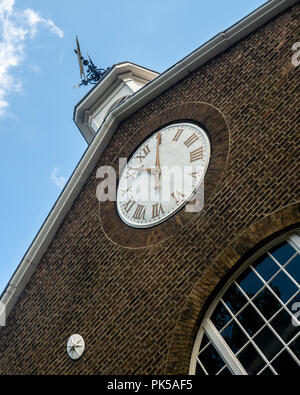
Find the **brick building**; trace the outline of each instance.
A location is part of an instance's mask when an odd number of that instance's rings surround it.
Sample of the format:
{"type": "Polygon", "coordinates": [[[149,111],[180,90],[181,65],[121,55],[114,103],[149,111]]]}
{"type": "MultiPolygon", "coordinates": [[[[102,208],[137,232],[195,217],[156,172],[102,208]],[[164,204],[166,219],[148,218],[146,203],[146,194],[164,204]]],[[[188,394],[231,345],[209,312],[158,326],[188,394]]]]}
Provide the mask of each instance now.
{"type": "MultiPolygon", "coordinates": [[[[300,6],[298,1],[272,0],[180,61],[161,75],[128,62],[115,65],[75,108],[74,120],[89,145],[62,194],[51,211],[1,297],[1,303],[6,313],[6,326],[0,327],[0,374],[287,374],[300,370],[300,329],[298,320],[300,305],[300,259],[298,154],[299,136],[299,71],[297,53],[293,45],[299,41],[300,6]],[[149,207],[112,201],[99,202],[97,189],[103,180],[98,168],[111,165],[116,171],[118,181],[123,175],[119,167],[119,158],[132,158],[147,166],[145,157],[157,143],[163,161],[164,139],[168,132],[179,159],[185,146],[190,160],[204,161],[200,190],[203,185],[204,203],[200,210],[186,210],[187,201],[177,193],[168,214],[165,205],[154,212],[152,201],[149,207]],[[67,342],[73,334],[80,334],[79,343],[67,349],[67,342]]],[[[152,173],[141,175],[157,182],[162,173],[152,173]]]]}

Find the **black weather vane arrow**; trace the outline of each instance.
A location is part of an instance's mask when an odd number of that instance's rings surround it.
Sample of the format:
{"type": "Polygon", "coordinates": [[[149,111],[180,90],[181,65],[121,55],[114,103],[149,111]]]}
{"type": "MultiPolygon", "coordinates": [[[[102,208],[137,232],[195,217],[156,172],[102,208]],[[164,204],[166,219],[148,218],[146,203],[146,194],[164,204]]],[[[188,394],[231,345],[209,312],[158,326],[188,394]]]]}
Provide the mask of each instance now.
{"type": "Polygon", "coordinates": [[[97,84],[110,68],[105,69],[99,68],[97,68],[91,59],[89,55],[88,56],[89,60],[87,60],[82,56],[77,35],[76,38],[76,44],[77,48],[73,50],[76,54],[78,58],[78,60],[80,72],[81,83],[73,87],[77,88],[83,85],[93,84],[93,85],[97,84]],[[86,75],[85,72],[84,67],[86,67],[86,75]]]}

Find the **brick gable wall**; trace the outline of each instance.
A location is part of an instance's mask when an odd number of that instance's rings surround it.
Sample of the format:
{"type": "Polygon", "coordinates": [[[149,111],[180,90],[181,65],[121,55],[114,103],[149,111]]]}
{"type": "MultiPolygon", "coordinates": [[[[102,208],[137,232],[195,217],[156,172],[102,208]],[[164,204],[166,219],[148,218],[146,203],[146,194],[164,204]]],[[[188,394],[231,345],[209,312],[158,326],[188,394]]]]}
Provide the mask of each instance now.
{"type": "Polygon", "coordinates": [[[262,218],[299,200],[299,183],[297,177],[300,114],[299,85],[300,67],[296,68],[291,64],[293,43],[300,40],[299,30],[300,8],[298,4],[274,19],[265,26],[188,76],[143,107],[120,125],[98,164],[70,210],[31,279],[11,313],[6,327],[0,328],[0,374],[163,374],[166,368],[168,353],[174,329],[186,300],[201,277],[220,253],[240,234],[262,218]],[[217,108],[227,121],[230,133],[229,154],[224,173],[209,202],[201,213],[195,216],[191,223],[165,242],[146,249],[136,250],[123,248],[110,241],[103,232],[99,219],[99,203],[96,197],[97,180],[96,171],[99,166],[111,164],[135,131],[152,118],[174,106],[190,102],[205,102],[217,108]],[[67,338],[74,333],[80,333],[86,341],[86,351],[78,362],[71,361],[66,354],[67,338]]]}

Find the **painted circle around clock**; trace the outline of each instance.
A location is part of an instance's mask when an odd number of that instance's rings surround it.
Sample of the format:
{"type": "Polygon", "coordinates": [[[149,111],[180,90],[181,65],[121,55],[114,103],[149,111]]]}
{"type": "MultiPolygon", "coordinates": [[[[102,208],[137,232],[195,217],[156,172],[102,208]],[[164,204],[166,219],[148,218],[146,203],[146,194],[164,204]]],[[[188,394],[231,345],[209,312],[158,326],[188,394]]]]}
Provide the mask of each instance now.
{"type": "Polygon", "coordinates": [[[196,124],[188,122],[176,122],[161,128],[142,143],[132,154],[120,178],[117,193],[117,212],[122,221],[129,226],[136,228],[148,228],[160,224],[171,217],[187,204],[203,181],[209,164],[210,156],[210,142],[205,130],[196,124]]]}

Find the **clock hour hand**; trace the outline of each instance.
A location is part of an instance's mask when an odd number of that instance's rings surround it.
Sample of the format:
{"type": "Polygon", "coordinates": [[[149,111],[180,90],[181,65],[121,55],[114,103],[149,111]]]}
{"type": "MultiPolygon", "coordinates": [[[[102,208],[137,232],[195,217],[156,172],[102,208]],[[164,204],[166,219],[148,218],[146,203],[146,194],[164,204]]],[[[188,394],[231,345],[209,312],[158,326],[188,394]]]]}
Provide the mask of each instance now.
{"type": "Polygon", "coordinates": [[[141,167],[133,168],[134,167],[130,168],[130,170],[137,171],[137,172],[141,172],[145,171],[149,173],[150,174],[155,174],[157,173],[157,169],[155,168],[147,168],[141,167]]]}

